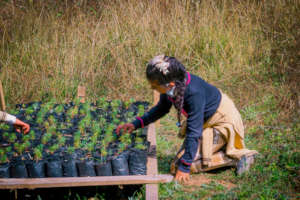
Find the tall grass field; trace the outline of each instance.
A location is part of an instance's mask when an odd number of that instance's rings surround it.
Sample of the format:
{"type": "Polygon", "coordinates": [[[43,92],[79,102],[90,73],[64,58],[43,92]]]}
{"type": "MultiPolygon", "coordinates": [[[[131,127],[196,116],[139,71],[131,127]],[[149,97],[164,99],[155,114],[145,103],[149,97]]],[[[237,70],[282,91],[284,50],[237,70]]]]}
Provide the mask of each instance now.
{"type": "MultiPolygon", "coordinates": [[[[161,199],[217,199],[295,199],[300,198],[300,82],[300,0],[156,0],[88,0],[43,0],[2,0],[0,4],[0,76],[9,110],[16,104],[34,101],[47,101],[54,98],[60,103],[75,99],[78,85],[86,86],[86,95],[92,102],[104,96],[110,99],[119,99],[126,100],[130,98],[152,102],[153,94],[144,74],[147,62],[156,55],[163,54],[175,57],[183,63],[188,71],[200,76],[226,93],[234,100],[242,115],[246,129],[246,144],[249,149],[255,149],[260,152],[255,164],[249,172],[241,176],[237,176],[229,169],[216,173],[212,179],[229,181],[236,186],[229,190],[212,183],[204,187],[194,188],[192,192],[186,192],[185,186],[175,183],[161,184],[159,193],[161,199]]],[[[159,165],[159,173],[169,173],[168,163],[175,154],[182,141],[168,138],[177,134],[175,114],[171,114],[161,120],[161,126],[157,129],[159,165]]],[[[143,191],[136,194],[132,199],[144,199],[143,191]]]]}

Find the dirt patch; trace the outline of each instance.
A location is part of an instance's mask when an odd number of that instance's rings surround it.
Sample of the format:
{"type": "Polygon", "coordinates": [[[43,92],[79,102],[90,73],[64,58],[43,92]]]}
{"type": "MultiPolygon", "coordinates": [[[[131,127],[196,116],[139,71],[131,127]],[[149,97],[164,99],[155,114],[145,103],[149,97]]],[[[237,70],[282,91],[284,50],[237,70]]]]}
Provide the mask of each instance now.
{"type": "Polygon", "coordinates": [[[183,190],[187,192],[191,192],[194,191],[199,190],[200,187],[204,184],[209,184],[213,181],[223,186],[228,190],[232,189],[232,188],[236,187],[236,185],[228,181],[222,180],[212,180],[214,179],[210,178],[210,175],[204,174],[196,174],[198,175],[193,175],[190,177],[190,181],[187,183],[183,185],[186,186],[183,190]]]}

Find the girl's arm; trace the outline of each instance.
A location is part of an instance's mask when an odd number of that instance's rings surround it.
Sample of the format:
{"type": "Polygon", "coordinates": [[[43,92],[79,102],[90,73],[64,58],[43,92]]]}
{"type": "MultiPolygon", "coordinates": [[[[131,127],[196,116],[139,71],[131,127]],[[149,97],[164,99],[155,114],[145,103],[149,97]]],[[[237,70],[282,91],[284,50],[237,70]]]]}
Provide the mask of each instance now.
{"type": "Polygon", "coordinates": [[[198,147],[199,140],[202,136],[203,125],[204,121],[204,115],[205,99],[204,94],[197,92],[190,96],[185,99],[186,110],[188,115],[187,121],[187,125],[186,136],[184,144],[185,152],[181,158],[180,161],[178,168],[180,171],[189,173],[188,172],[190,171],[190,167],[193,161],[197,151],[198,147]]]}
{"type": "Polygon", "coordinates": [[[18,119],[14,116],[9,114],[2,111],[0,111],[0,121],[3,121],[10,124],[14,125],[14,126],[18,133],[19,132],[23,131],[25,134],[29,132],[30,128],[29,124],[25,123],[22,121],[18,119]]]}
{"type": "Polygon", "coordinates": [[[142,116],[136,117],[136,119],[131,123],[134,125],[135,129],[140,128],[142,128],[153,122],[154,122],[162,117],[169,112],[172,105],[172,102],[168,99],[166,94],[161,94],[160,97],[160,99],[156,106],[153,107],[147,112],[142,116]]]}

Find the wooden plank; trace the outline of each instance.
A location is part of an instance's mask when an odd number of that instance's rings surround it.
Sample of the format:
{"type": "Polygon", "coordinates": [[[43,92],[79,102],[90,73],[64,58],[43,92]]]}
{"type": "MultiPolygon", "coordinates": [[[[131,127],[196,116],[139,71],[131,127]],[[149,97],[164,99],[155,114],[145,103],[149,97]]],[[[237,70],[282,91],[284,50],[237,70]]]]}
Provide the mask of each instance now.
{"type": "MultiPolygon", "coordinates": [[[[152,148],[152,150],[156,151],[156,139],[155,126],[157,123],[157,127],[159,125],[159,121],[157,121],[155,125],[154,123],[153,123],[148,126],[148,129],[147,138],[150,143],[150,148],[152,148]]],[[[147,168],[147,175],[155,175],[158,173],[157,160],[156,156],[156,152],[155,151],[154,156],[148,157],[147,168]]],[[[146,200],[158,200],[158,185],[156,184],[146,184],[146,200]]],[[[159,93],[155,91],[154,90],[153,96],[154,94],[154,105],[156,105],[159,100],[159,93]]],[[[171,178],[170,182],[172,180],[171,178]]]]}
{"type": "MultiPolygon", "coordinates": [[[[146,184],[146,200],[158,200],[158,185],[156,184],[146,184]]],[[[147,175],[156,175],[158,170],[157,167],[157,161],[156,154],[155,152],[154,156],[148,157],[147,168],[147,175]]],[[[153,123],[148,126],[148,131],[147,138],[150,143],[150,148],[152,148],[156,149],[156,139],[155,128],[155,124],[153,123]]]]}
{"type": "Polygon", "coordinates": [[[115,176],[81,177],[70,177],[48,178],[10,178],[4,179],[0,178],[0,189],[29,189],[42,188],[63,187],[89,186],[121,185],[142,184],[152,183],[170,182],[174,178],[170,175],[131,175],[129,176],[115,176]]]}
{"type": "MultiPolygon", "coordinates": [[[[155,128],[155,124],[153,123],[148,126],[148,131],[147,138],[150,143],[150,148],[155,150],[156,148],[156,139],[155,128]]],[[[153,175],[157,174],[157,160],[156,155],[154,156],[148,157],[147,168],[147,175],[153,175]]]]}
{"type": "Polygon", "coordinates": [[[86,88],[83,86],[78,86],[77,91],[77,96],[80,100],[81,103],[84,103],[85,102],[86,88]]]}
{"type": "Polygon", "coordinates": [[[158,200],[158,184],[146,184],[146,200],[158,200]]]}
{"type": "Polygon", "coordinates": [[[1,79],[0,82],[0,94],[1,108],[2,111],[5,111],[6,109],[5,101],[3,89],[1,79]]]}

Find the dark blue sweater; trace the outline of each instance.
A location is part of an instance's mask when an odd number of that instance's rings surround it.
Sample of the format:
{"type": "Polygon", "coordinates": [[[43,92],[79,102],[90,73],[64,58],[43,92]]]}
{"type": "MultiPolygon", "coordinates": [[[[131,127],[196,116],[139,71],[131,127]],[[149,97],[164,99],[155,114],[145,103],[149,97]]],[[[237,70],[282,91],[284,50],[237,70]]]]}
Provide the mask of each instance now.
{"type": "MultiPolygon", "coordinates": [[[[187,73],[187,85],[184,96],[184,101],[183,110],[187,115],[187,126],[185,142],[184,143],[185,151],[184,155],[180,158],[179,170],[186,172],[190,172],[190,166],[196,154],[197,149],[199,140],[202,137],[203,125],[216,111],[220,103],[221,99],[221,94],[219,90],[215,87],[209,84],[199,77],[191,74],[187,73]]],[[[132,122],[136,129],[147,125],[154,122],[168,113],[172,105],[172,99],[165,94],[161,94],[160,99],[157,105],[153,107],[146,113],[141,117],[137,117],[137,119],[132,122]]]]}

